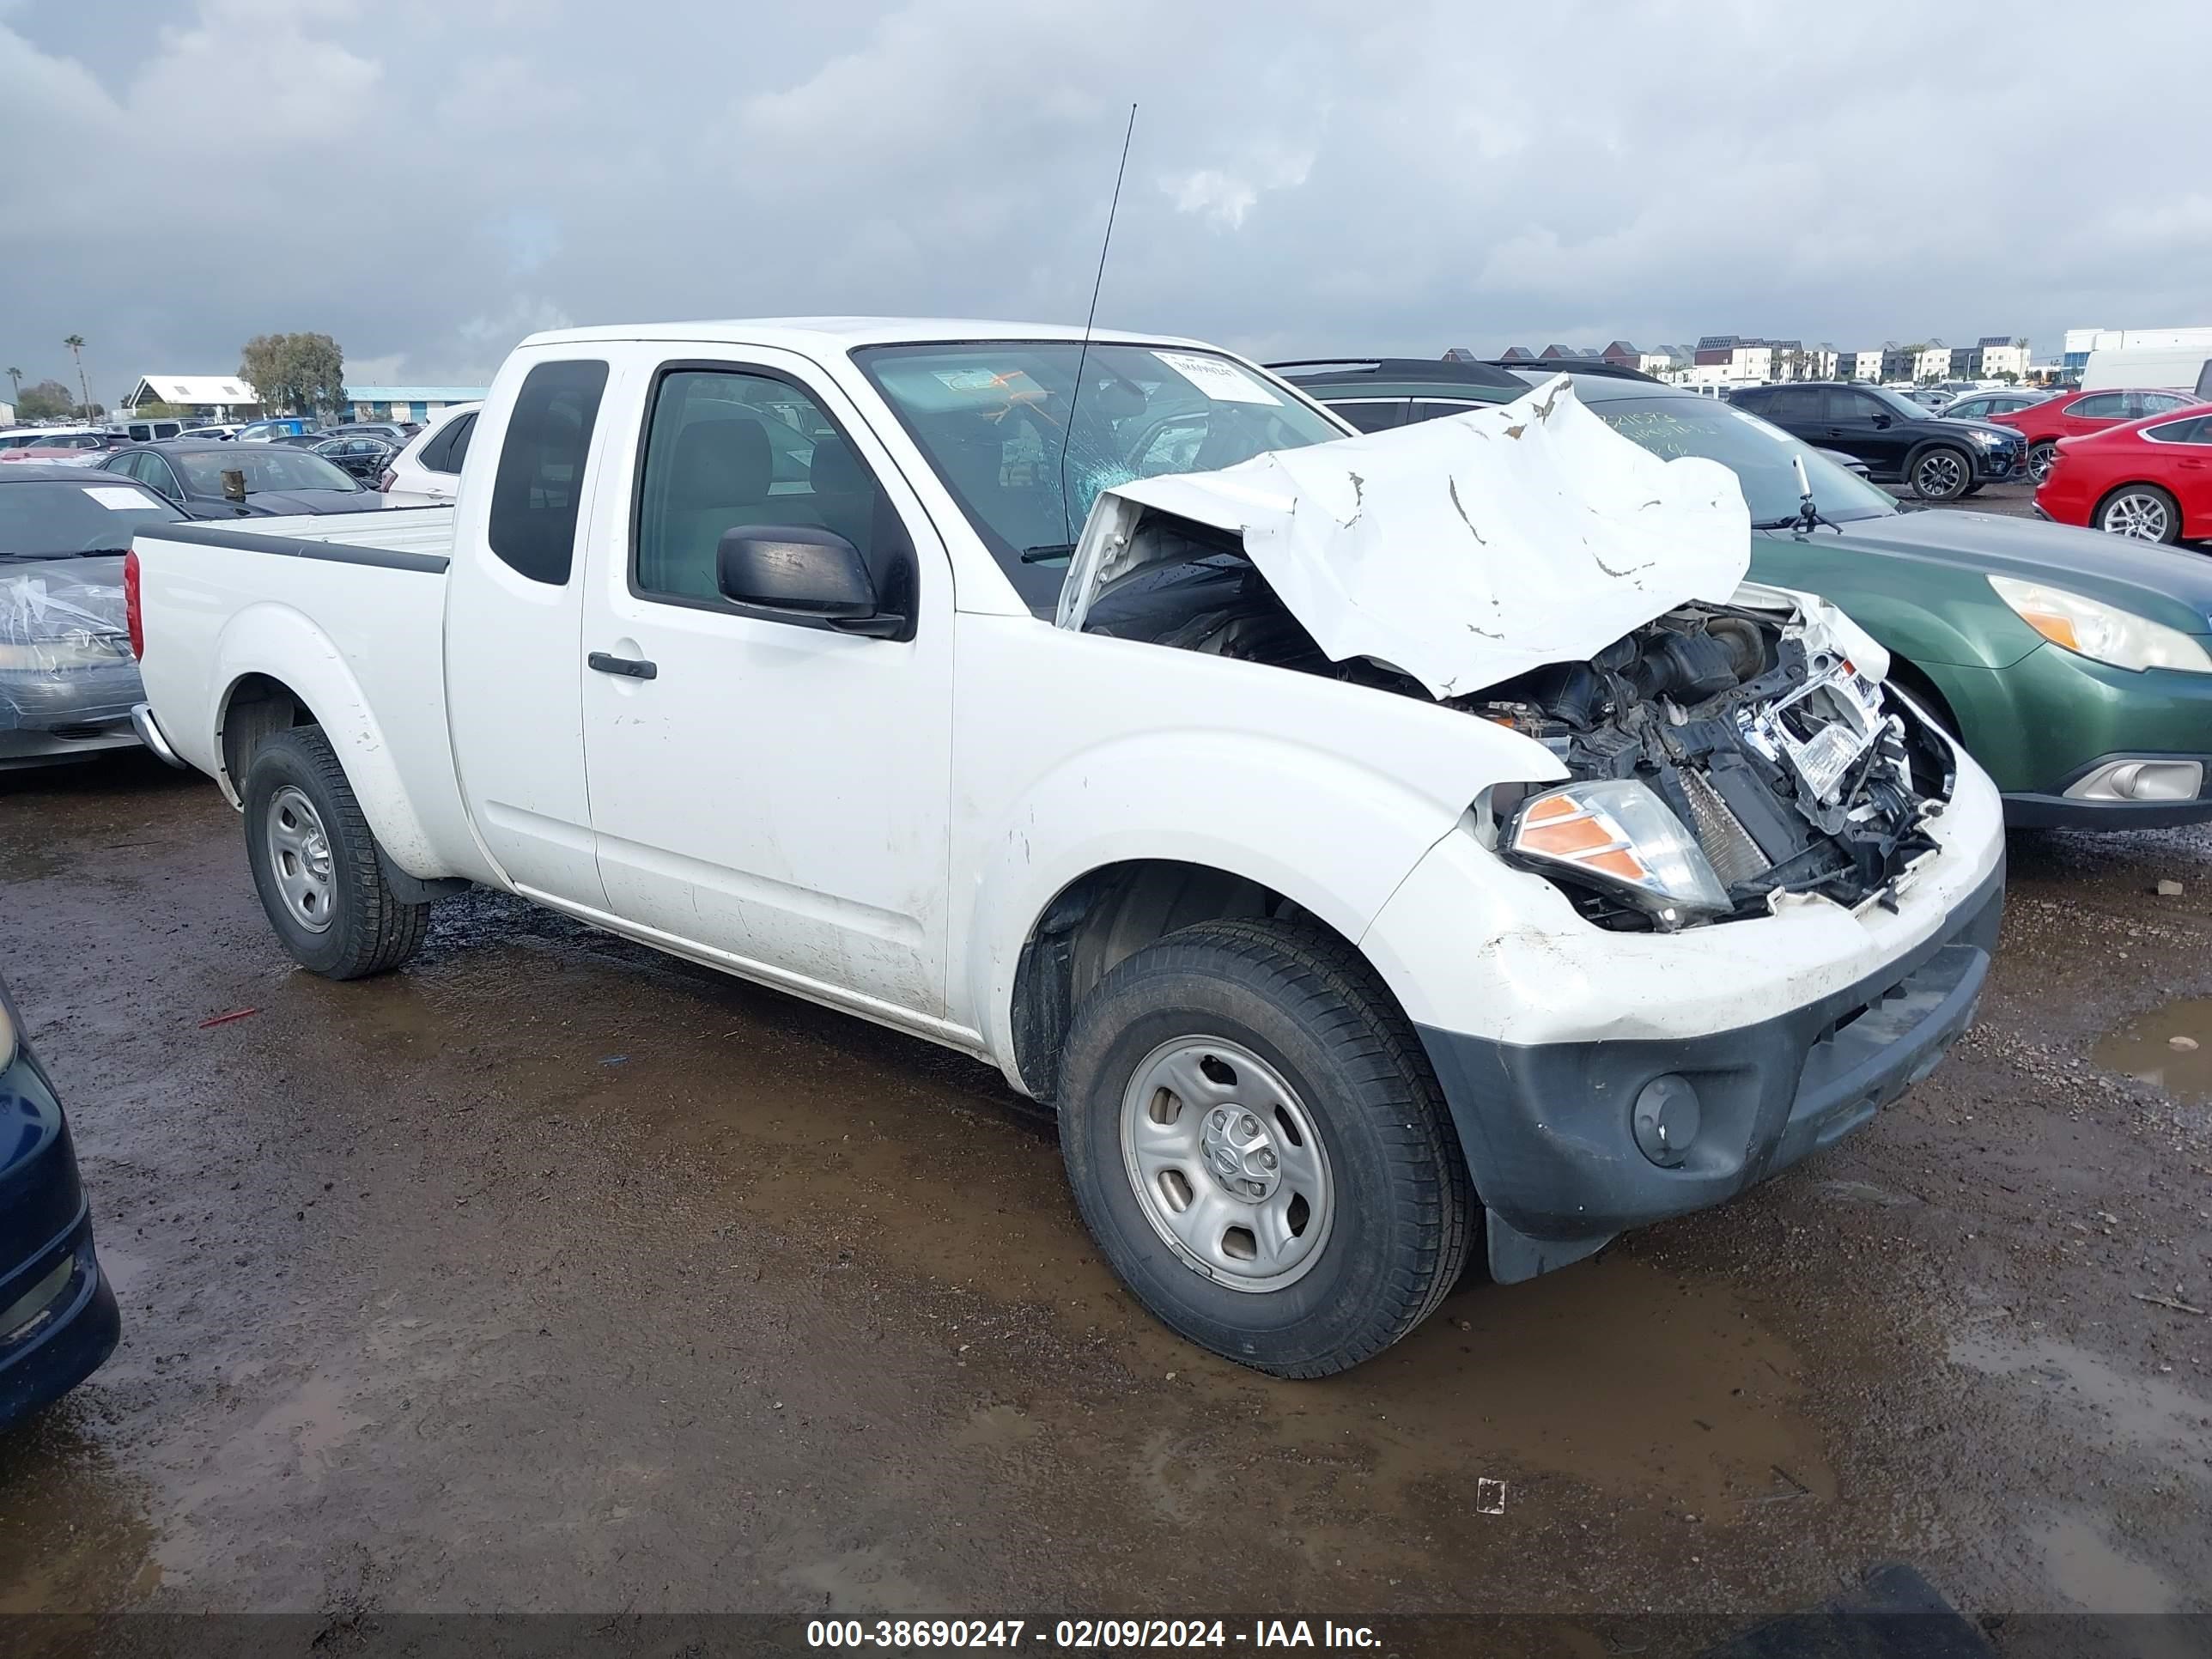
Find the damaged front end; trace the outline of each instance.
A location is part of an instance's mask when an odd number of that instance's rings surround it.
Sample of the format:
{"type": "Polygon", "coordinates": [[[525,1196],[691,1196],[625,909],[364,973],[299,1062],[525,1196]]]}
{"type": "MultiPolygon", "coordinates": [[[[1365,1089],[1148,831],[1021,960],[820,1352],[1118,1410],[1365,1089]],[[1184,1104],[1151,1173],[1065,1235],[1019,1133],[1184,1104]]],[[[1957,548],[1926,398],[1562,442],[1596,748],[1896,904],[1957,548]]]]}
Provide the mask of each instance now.
{"type": "Polygon", "coordinates": [[[1516,731],[1556,757],[1568,781],[1493,784],[1474,805],[1475,832],[1504,860],[1552,880],[1598,927],[1662,931],[1766,914],[1790,902],[1893,905],[1898,884],[1936,844],[1927,828],[1955,787],[1954,752],[1919,713],[1885,685],[1887,653],[1825,602],[1744,585],[1750,528],[1734,475],[1708,461],[1658,459],[1604,427],[1559,380],[1515,403],[1416,427],[1267,455],[1219,472],[1141,481],[1102,494],[1086,526],[1058,612],[1060,626],[1273,665],[1436,702],[1516,731]]]}
{"type": "Polygon", "coordinates": [[[1331,662],[1227,534],[1152,514],[1137,533],[1148,544],[1140,569],[1101,587],[1085,609],[1085,630],[1297,670],[1425,700],[1515,730],[1559,758],[1571,782],[1493,785],[1475,805],[1477,833],[1510,861],[1552,879],[1594,924],[1620,930],[1665,929],[1765,914],[1794,896],[1816,896],[1849,908],[1889,900],[1901,875],[1936,845],[1925,825],[1950,798],[1956,777],[1949,748],[1921,716],[1883,684],[1880,647],[1845,641],[1826,618],[1798,612],[1785,594],[1755,589],[1761,604],[1684,603],[1581,661],[1548,665],[1468,695],[1437,700],[1413,678],[1364,658],[1331,662]]]}
{"type": "Polygon", "coordinates": [[[1528,735],[1561,759],[1573,781],[1564,787],[1503,785],[1485,793],[1480,830],[1504,856],[1553,880],[1599,926],[1661,929],[1765,914],[1794,896],[1815,896],[1850,908],[1894,901],[1895,884],[1917,858],[1936,849],[1926,823],[1950,798],[1956,779],[1949,749],[1917,714],[1894,696],[1817,620],[1744,607],[1692,604],[1669,612],[1583,662],[1548,667],[1448,704],[1528,735]],[[1634,791],[1646,792],[1667,810],[1630,823],[1638,806],[1634,791]]]}

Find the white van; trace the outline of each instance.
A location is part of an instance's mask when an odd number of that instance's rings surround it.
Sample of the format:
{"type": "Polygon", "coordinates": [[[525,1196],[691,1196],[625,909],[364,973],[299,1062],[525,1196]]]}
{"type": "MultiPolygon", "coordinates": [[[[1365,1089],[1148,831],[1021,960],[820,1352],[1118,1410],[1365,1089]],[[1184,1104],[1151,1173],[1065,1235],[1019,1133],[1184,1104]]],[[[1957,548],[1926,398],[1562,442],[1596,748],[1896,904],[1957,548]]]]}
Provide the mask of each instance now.
{"type": "Polygon", "coordinates": [[[2212,359],[2202,347],[2183,349],[2102,349],[2091,351],[2081,379],[2081,390],[2169,388],[2190,392],[2201,401],[2212,402],[2212,359]]]}

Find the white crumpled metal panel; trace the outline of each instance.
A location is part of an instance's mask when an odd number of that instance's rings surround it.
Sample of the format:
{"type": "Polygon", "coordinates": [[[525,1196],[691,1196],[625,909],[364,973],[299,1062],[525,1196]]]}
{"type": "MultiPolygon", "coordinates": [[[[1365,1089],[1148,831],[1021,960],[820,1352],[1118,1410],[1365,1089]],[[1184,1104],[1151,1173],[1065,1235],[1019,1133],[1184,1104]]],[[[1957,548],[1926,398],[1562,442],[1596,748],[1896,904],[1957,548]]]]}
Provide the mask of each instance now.
{"type": "Polygon", "coordinates": [[[1728,601],[1749,568],[1749,515],[1733,471],[1699,457],[1663,460],[1616,434],[1577,399],[1563,375],[1513,402],[1393,430],[1267,454],[1218,471],[1139,480],[1102,493],[1073,562],[1061,621],[1078,627],[1103,568],[1121,574],[1131,566],[1100,544],[1133,520],[1118,500],[1240,533],[1247,555],[1332,659],[1367,657],[1406,672],[1440,699],[1468,694],[1545,664],[1582,659],[1684,600],[1728,601]]]}

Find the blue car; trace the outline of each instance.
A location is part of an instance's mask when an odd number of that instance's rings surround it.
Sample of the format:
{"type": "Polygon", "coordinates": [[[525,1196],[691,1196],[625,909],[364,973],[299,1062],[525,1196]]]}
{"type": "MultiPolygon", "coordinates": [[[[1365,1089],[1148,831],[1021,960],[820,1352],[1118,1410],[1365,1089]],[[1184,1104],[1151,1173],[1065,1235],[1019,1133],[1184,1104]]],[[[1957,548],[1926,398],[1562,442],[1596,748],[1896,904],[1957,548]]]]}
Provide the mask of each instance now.
{"type": "Polygon", "coordinates": [[[117,1302],[95,1257],[89,1213],[64,1115],[48,1079],[31,1053],[3,982],[0,984],[0,1429],[47,1404],[92,1374],[114,1350],[121,1330],[117,1302]]]}

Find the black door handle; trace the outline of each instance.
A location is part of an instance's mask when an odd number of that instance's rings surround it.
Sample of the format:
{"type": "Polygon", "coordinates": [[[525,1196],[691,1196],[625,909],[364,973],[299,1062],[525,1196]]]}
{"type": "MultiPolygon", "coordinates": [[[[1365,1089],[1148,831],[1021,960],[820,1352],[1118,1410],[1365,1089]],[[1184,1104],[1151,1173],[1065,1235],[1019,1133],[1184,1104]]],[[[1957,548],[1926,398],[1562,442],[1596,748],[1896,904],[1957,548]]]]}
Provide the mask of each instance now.
{"type": "Polygon", "coordinates": [[[594,651],[587,655],[587,665],[594,671],[643,680],[657,678],[657,666],[653,661],[616,657],[607,653],[594,651]]]}

